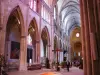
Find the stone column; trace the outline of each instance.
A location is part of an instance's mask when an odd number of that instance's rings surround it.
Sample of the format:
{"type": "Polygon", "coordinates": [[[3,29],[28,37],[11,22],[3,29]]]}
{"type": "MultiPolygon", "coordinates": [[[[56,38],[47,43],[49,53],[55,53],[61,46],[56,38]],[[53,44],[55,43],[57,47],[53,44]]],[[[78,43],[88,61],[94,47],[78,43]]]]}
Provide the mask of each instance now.
{"type": "Polygon", "coordinates": [[[49,44],[47,45],[48,49],[48,56],[50,67],[53,65],[51,65],[52,61],[51,63],[52,59],[52,52],[50,51],[51,49],[51,45],[49,44]]]}
{"type": "Polygon", "coordinates": [[[2,29],[0,31],[0,54],[3,54],[4,56],[5,48],[5,37],[6,31],[2,29]]]}
{"type": "Polygon", "coordinates": [[[27,70],[27,37],[25,36],[21,36],[20,49],[20,59],[19,63],[20,61],[19,70],[27,70]]]}
{"type": "Polygon", "coordinates": [[[92,75],[92,69],[91,56],[91,52],[90,43],[90,39],[89,28],[89,24],[88,15],[89,17],[88,13],[88,9],[86,8],[88,8],[87,4],[87,0],[82,0],[83,2],[82,1],[83,5],[83,8],[84,12],[83,10],[84,16],[84,23],[85,27],[84,25],[85,35],[85,42],[86,52],[86,56],[87,70],[87,75],[92,75]]]}
{"type": "Polygon", "coordinates": [[[38,39],[36,42],[36,62],[39,63],[40,63],[40,41],[38,39]]]}
{"type": "Polygon", "coordinates": [[[95,43],[98,43],[98,49],[97,50],[99,50],[99,53],[98,53],[99,55],[98,55],[99,60],[97,62],[96,66],[98,67],[98,72],[97,73],[100,74],[100,0],[95,0],[97,6],[96,6],[96,10],[97,10],[95,15],[97,19],[96,21],[98,21],[98,23],[97,23],[97,28],[98,29],[97,32],[98,32],[98,36],[97,35],[99,41],[95,43]],[[96,15],[97,15],[97,16],[96,15]]]}
{"type": "Polygon", "coordinates": [[[35,50],[35,54],[36,52],[35,56],[36,54],[35,59],[36,59],[35,62],[36,64],[38,61],[38,55],[37,57],[38,49],[37,45],[38,47],[37,43],[36,41],[36,43],[35,46],[36,44],[35,50]]]}
{"type": "Polygon", "coordinates": [[[96,36],[100,35],[97,33],[99,33],[98,29],[99,27],[100,29],[100,27],[97,26],[99,25],[98,20],[98,16],[97,11],[98,13],[97,8],[97,3],[96,5],[97,0],[90,0],[92,1],[87,0],[88,12],[89,18],[88,16],[89,22],[90,35],[91,37],[90,36],[91,42],[91,52],[92,62],[91,60],[92,64],[92,75],[99,75],[100,74],[99,71],[98,56],[97,50],[96,47],[98,46],[95,46],[99,44],[98,43],[96,40],[97,39],[96,36]]]}
{"type": "Polygon", "coordinates": [[[50,49],[51,45],[47,45],[48,49],[48,57],[50,60],[50,49]]]}
{"type": "Polygon", "coordinates": [[[87,75],[87,68],[86,59],[86,55],[85,42],[85,35],[84,31],[85,33],[84,28],[84,15],[83,10],[84,12],[83,7],[83,5],[82,0],[80,0],[80,6],[81,10],[80,8],[81,15],[80,13],[81,17],[81,34],[82,40],[81,38],[82,42],[82,51],[83,63],[84,75],[87,75]]]}
{"type": "Polygon", "coordinates": [[[0,1],[0,54],[3,54],[4,56],[4,52],[5,48],[4,50],[5,46],[5,34],[6,32],[4,28],[3,21],[3,17],[4,19],[2,11],[1,0],[0,1]]]}

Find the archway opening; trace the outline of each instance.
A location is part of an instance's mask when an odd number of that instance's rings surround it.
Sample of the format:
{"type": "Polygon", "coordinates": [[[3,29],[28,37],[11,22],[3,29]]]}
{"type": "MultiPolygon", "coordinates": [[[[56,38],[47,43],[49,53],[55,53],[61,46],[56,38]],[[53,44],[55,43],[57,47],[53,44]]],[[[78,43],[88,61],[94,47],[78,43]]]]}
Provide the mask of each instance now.
{"type": "Polygon", "coordinates": [[[72,31],[70,35],[70,39],[71,53],[71,61],[72,61],[74,66],[79,67],[81,63],[81,68],[83,68],[83,62],[82,49],[81,38],[80,34],[81,36],[81,31],[80,27],[75,27],[72,31]]]}
{"type": "Polygon", "coordinates": [[[24,25],[23,22],[23,18],[19,7],[18,6],[14,9],[13,10],[10,15],[7,22],[6,31],[5,47],[5,57],[7,62],[9,66],[9,69],[17,69],[18,71],[19,67],[19,64],[20,60],[19,62],[20,58],[20,49],[22,44],[21,41],[21,36],[24,35],[23,32],[24,27],[22,26],[24,25]]]}
{"type": "Polygon", "coordinates": [[[47,48],[48,42],[48,38],[47,34],[45,30],[43,30],[42,33],[41,37],[42,37],[43,44],[44,48],[44,57],[48,57],[47,48]]]}
{"type": "Polygon", "coordinates": [[[45,64],[45,67],[48,68],[50,67],[49,64],[50,53],[49,55],[50,51],[49,47],[50,43],[50,39],[47,27],[44,27],[41,34],[41,37],[43,45],[43,50],[40,52],[43,52],[43,59],[45,60],[42,60],[42,63],[45,64]]]}
{"type": "Polygon", "coordinates": [[[36,48],[37,44],[36,46],[38,38],[37,37],[38,29],[36,25],[35,20],[33,19],[30,24],[28,30],[27,43],[27,62],[29,65],[33,64],[37,62],[36,55],[37,54],[36,50],[38,50],[36,48]]]}

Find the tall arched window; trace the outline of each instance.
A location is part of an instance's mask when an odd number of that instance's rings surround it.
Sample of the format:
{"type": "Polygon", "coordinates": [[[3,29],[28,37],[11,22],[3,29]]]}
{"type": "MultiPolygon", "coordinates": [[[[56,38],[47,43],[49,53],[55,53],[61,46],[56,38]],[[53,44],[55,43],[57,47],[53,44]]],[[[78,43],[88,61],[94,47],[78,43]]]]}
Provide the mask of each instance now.
{"type": "Polygon", "coordinates": [[[35,11],[37,11],[37,0],[29,0],[29,4],[30,8],[34,10],[35,11]]]}
{"type": "Polygon", "coordinates": [[[56,7],[54,7],[54,18],[56,21],[56,7]]]}
{"type": "Polygon", "coordinates": [[[30,35],[30,33],[27,37],[27,43],[28,45],[32,45],[32,39],[30,35]]]}
{"type": "Polygon", "coordinates": [[[52,3],[52,0],[44,0],[45,3],[50,7],[52,3]]]}
{"type": "Polygon", "coordinates": [[[43,19],[47,21],[49,24],[50,22],[50,11],[48,10],[47,9],[43,4],[41,10],[41,15],[43,19]]]}
{"type": "Polygon", "coordinates": [[[42,4],[41,13],[42,19],[44,15],[44,8],[42,4]]]}
{"type": "Polygon", "coordinates": [[[33,0],[29,0],[29,5],[32,10],[33,7],[33,0]]]}
{"type": "Polygon", "coordinates": [[[34,0],[34,9],[32,10],[37,11],[37,0],[34,0]]]}

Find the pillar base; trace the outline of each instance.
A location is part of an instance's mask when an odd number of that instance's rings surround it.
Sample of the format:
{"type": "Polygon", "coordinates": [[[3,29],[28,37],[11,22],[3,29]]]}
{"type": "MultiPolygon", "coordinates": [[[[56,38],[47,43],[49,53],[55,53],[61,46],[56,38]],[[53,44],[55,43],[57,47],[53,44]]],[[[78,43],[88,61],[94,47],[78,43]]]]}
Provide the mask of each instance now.
{"type": "Polygon", "coordinates": [[[20,65],[19,67],[19,71],[27,71],[27,65],[20,65]]]}

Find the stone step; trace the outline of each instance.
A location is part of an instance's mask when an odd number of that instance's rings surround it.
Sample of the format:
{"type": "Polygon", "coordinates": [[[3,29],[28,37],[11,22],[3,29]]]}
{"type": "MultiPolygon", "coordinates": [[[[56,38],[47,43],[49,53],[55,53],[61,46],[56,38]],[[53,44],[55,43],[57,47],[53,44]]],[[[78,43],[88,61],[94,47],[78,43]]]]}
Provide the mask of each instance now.
{"type": "Polygon", "coordinates": [[[42,68],[41,64],[33,64],[35,65],[28,66],[28,70],[37,70],[42,68]]]}

